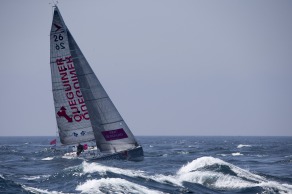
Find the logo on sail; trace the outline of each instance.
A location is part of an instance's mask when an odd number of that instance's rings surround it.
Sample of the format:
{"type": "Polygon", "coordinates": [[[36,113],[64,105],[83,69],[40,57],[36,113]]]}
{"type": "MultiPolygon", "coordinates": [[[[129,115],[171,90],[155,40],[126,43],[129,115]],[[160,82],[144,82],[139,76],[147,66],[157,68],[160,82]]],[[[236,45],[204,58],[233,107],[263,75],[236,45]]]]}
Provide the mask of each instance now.
{"type": "Polygon", "coordinates": [[[56,32],[62,28],[63,27],[54,23],[54,25],[56,28],[55,32],[56,32]]]}
{"type": "Polygon", "coordinates": [[[61,108],[57,113],[59,117],[64,117],[68,122],[72,122],[74,120],[72,118],[68,116],[66,112],[66,108],[62,106],[61,108]]]}
{"type": "Polygon", "coordinates": [[[107,140],[105,141],[109,141],[121,139],[128,138],[128,137],[123,128],[121,128],[119,129],[111,130],[107,131],[103,131],[101,132],[104,137],[107,140]]]}
{"type": "MultiPolygon", "coordinates": [[[[72,119],[77,122],[80,122],[84,120],[89,120],[89,113],[88,113],[84,98],[80,89],[79,83],[76,71],[74,65],[72,56],[66,56],[68,57],[64,57],[56,59],[56,64],[59,72],[60,78],[61,81],[64,88],[64,93],[69,106],[70,106],[70,111],[72,114],[72,119]]],[[[69,121],[67,118],[68,122],[72,122],[73,121],[69,121]]]]}

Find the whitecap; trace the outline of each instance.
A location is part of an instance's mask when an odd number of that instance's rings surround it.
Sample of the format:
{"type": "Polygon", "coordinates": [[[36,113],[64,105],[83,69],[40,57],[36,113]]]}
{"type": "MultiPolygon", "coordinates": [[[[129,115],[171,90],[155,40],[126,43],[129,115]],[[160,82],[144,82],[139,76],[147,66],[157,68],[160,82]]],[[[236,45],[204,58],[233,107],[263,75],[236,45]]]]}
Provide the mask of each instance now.
{"type": "Polygon", "coordinates": [[[185,155],[190,153],[186,151],[185,151],[179,151],[178,154],[182,154],[185,155]]]}
{"type": "Polygon", "coordinates": [[[103,178],[101,179],[87,180],[85,183],[81,184],[76,187],[76,191],[81,191],[81,193],[134,193],[141,194],[139,193],[151,194],[155,194],[164,193],[162,192],[150,189],[144,186],[139,185],[120,178],[103,178]]]}
{"type": "MultiPolygon", "coordinates": [[[[248,188],[259,186],[267,190],[274,188],[287,193],[291,192],[292,185],[285,185],[274,181],[270,181],[263,177],[253,173],[217,158],[209,157],[203,157],[196,159],[180,168],[174,175],[164,175],[160,174],[152,175],[148,175],[143,171],[132,170],[106,166],[96,163],[89,163],[85,161],[81,164],[83,170],[81,174],[99,173],[101,176],[108,172],[112,172],[117,174],[121,174],[132,177],[139,177],[167,184],[171,183],[178,186],[183,187],[183,182],[191,182],[200,184],[212,188],[228,190],[248,188]],[[207,167],[217,165],[218,164],[219,172],[207,167]],[[221,170],[228,168],[230,172],[220,172],[221,166],[227,166],[221,170]]],[[[143,193],[145,188],[122,179],[112,179],[103,179],[88,181],[78,186],[76,190],[84,192],[102,193],[103,189],[108,189],[114,187],[114,191],[120,192],[122,188],[130,189],[128,188],[134,188],[139,193],[143,193]]]]}
{"type": "Polygon", "coordinates": [[[77,157],[76,152],[68,152],[70,153],[66,153],[61,157],[64,159],[76,159],[77,157]]]}
{"type": "Polygon", "coordinates": [[[50,194],[65,194],[62,192],[54,191],[50,191],[36,188],[24,186],[22,186],[24,189],[30,192],[35,193],[50,194]]]}
{"type": "Polygon", "coordinates": [[[53,157],[48,157],[41,159],[42,160],[53,160],[55,158],[53,157]]]}
{"type": "Polygon", "coordinates": [[[216,154],[222,156],[224,157],[228,155],[226,154],[216,154]]]}
{"type": "Polygon", "coordinates": [[[191,182],[201,184],[208,187],[212,188],[228,190],[239,189],[254,187],[258,186],[263,188],[268,191],[273,189],[282,191],[285,193],[291,193],[292,185],[285,185],[274,181],[270,181],[263,177],[255,174],[224,161],[216,158],[210,157],[201,157],[191,162],[184,166],[179,169],[175,178],[181,186],[184,181],[191,182]],[[230,171],[228,174],[219,171],[209,170],[207,166],[213,166],[215,165],[219,165],[219,167],[224,166],[228,167],[230,171]]]}
{"type": "Polygon", "coordinates": [[[236,147],[238,148],[249,147],[253,147],[251,145],[241,144],[240,144],[236,147]]]}
{"type": "Polygon", "coordinates": [[[38,175],[36,176],[26,176],[21,178],[21,179],[28,180],[36,180],[37,179],[50,177],[50,175],[40,175],[42,176],[38,175]]]}
{"type": "Polygon", "coordinates": [[[90,173],[94,173],[96,172],[102,175],[106,174],[106,172],[112,172],[114,173],[126,175],[132,177],[145,177],[144,172],[139,170],[134,170],[124,169],[113,167],[106,166],[96,163],[89,163],[85,161],[83,161],[83,163],[81,165],[83,169],[83,174],[90,173]]]}
{"type": "Polygon", "coordinates": [[[232,156],[241,156],[244,155],[239,152],[235,152],[237,153],[232,153],[232,156]]]}
{"type": "Polygon", "coordinates": [[[180,182],[179,184],[175,176],[171,176],[171,175],[166,176],[161,174],[152,175],[150,176],[144,173],[146,172],[139,170],[134,170],[124,169],[113,167],[106,166],[96,163],[89,163],[85,161],[80,165],[83,167],[83,171],[80,175],[84,174],[93,173],[99,173],[101,176],[106,175],[107,172],[111,172],[113,173],[125,175],[131,177],[140,177],[149,180],[151,180],[163,183],[174,183],[172,184],[181,186],[180,182]]]}
{"type": "Polygon", "coordinates": [[[40,176],[26,176],[21,178],[22,179],[29,180],[33,180],[40,179],[40,176]]]}

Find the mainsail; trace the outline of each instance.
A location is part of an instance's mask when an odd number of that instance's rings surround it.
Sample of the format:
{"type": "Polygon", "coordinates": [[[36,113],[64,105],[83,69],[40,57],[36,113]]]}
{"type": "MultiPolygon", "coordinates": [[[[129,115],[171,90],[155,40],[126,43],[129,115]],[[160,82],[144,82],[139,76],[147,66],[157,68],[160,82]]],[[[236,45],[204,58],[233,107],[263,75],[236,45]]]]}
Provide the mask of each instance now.
{"type": "Polygon", "coordinates": [[[51,52],[50,61],[54,102],[57,122],[61,143],[66,144],[74,144],[80,142],[90,141],[95,139],[97,147],[103,152],[113,153],[134,148],[138,145],[136,140],[129,128],[119,113],[104,89],[91,68],[64,22],[64,21],[57,6],[55,6],[52,25],[50,35],[50,46],[51,52]]]}

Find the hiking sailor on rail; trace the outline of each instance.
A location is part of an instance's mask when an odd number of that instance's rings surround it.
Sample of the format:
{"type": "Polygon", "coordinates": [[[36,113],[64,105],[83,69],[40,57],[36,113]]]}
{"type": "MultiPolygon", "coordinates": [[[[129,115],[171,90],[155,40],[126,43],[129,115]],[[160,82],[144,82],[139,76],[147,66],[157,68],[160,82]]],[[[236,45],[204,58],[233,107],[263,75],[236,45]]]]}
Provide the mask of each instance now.
{"type": "Polygon", "coordinates": [[[84,149],[83,144],[82,146],[79,142],[77,148],[77,150],[76,154],[77,154],[78,157],[81,153],[82,151],[83,153],[84,149]]]}

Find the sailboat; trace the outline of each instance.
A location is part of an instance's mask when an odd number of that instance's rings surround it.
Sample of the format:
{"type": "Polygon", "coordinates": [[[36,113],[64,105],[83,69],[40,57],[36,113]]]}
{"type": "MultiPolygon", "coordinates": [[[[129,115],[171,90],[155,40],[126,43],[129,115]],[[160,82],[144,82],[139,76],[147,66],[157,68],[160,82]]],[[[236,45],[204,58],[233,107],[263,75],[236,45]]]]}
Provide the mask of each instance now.
{"type": "Polygon", "coordinates": [[[94,141],[99,152],[98,154],[94,154],[89,159],[96,160],[102,160],[115,159],[136,161],[140,161],[144,159],[143,148],[138,143],[135,137],[118,111],[111,100],[93,71],[74,39],[66,25],[56,4],[54,7],[53,19],[50,34],[50,60],[52,87],[57,124],[60,141],[63,145],[75,145],[79,143],[94,141]]]}

